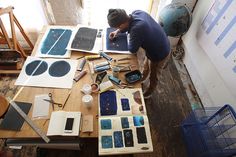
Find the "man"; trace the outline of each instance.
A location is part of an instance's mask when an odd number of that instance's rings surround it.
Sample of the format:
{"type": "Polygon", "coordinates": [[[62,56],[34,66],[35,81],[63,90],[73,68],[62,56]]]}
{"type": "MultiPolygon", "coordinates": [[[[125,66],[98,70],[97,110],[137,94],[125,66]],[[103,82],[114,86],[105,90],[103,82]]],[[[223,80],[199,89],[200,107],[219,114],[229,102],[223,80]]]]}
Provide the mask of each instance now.
{"type": "Polygon", "coordinates": [[[144,97],[149,98],[155,89],[157,85],[158,78],[159,78],[163,69],[166,65],[170,57],[170,46],[169,41],[163,29],[150,15],[143,11],[139,10],[134,11],[129,15],[126,14],[125,10],[121,9],[109,9],[107,17],[108,23],[110,27],[117,28],[117,31],[111,32],[109,36],[112,41],[115,38],[119,32],[128,32],[130,36],[129,43],[129,51],[132,53],[136,53],[140,47],[144,49],[146,54],[147,58],[145,62],[145,66],[143,74],[143,81],[149,76],[149,84],[148,88],[144,90],[144,97]]]}

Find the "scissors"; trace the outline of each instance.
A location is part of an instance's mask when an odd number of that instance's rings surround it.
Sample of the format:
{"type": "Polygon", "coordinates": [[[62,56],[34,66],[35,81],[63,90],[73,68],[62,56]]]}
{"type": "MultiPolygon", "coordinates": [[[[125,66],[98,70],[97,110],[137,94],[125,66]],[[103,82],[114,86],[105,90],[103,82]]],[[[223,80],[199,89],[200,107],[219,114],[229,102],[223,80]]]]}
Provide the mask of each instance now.
{"type": "Polygon", "coordinates": [[[51,103],[52,105],[53,111],[54,109],[54,105],[57,105],[58,107],[62,107],[62,104],[60,103],[55,102],[52,97],[52,93],[49,93],[48,95],[50,99],[51,100],[45,99],[43,99],[43,100],[51,103]]]}

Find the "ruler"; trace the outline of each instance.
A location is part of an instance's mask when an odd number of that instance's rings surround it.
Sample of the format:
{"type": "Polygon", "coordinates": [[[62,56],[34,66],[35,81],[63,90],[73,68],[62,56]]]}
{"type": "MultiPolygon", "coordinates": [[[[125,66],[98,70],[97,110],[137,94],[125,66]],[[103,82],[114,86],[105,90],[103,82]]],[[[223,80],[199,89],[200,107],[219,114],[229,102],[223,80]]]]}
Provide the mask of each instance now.
{"type": "Polygon", "coordinates": [[[42,136],[42,138],[47,144],[50,140],[46,135],[46,134],[39,129],[33,122],[21,109],[16,103],[9,98],[7,98],[8,101],[11,105],[20,115],[30,126],[41,138],[42,136]]]}

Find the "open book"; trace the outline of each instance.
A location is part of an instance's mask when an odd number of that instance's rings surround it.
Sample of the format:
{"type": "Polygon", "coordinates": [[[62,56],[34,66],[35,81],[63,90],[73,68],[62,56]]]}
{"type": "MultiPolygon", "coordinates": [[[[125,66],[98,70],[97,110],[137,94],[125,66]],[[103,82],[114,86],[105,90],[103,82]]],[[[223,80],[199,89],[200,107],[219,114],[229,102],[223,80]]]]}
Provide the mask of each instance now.
{"type": "Polygon", "coordinates": [[[58,135],[65,136],[77,136],[79,135],[80,125],[81,116],[81,112],[72,112],[58,111],[54,111],[56,112],[52,112],[51,116],[47,133],[47,136],[54,136],[58,135]]]}
{"type": "Polygon", "coordinates": [[[101,93],[100,92],[99,99],[99,155],[122,154],[152,152],[153,149],[148,119],[146,113],[146,109],[143,97],[142,89],[138,88],[134,89],[120,89],[112,90],[101,93]]]}

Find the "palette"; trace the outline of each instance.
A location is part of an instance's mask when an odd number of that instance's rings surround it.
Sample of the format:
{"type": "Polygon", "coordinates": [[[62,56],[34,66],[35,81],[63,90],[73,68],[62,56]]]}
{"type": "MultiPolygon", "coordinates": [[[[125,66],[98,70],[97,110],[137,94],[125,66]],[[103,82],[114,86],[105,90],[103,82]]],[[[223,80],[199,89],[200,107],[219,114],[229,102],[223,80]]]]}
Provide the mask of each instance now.
{"type": "Polygon", "coordinates": [[[101,93],[100,92],[99,99],[99,155],[122,154],[136,153],[147,152],[152,152],[153,149],[148,119],[146,113],[146,109],[143,97],[142,90],[139,88],[135,88],[133,89],[120,89],[112,90],[101,93]]]}
{"type": "Polygon", "coordinates": [[[71,27],[59,26],[51,26],[49,27],[48,27],[45,33],[42,38],[41,42],[40,42],[37,50],[35,56],[40,57],[44,57],[61,58],[70,58],[71,52],[68,50],[66,48],[69,42],[70,38],[72,34],[72,30],[71,27]]]}
{"type": "Polygon", "coordinates": [[[72,88],[74,74],[75,74],[76,69],[78,62],[77,60],[65,59],[45,59],[34,57],[29,56],[26,60],[20,74],[17,79],[15,83],[15,85],[29,86],[46,87],[65,88],[72,88]]]}

